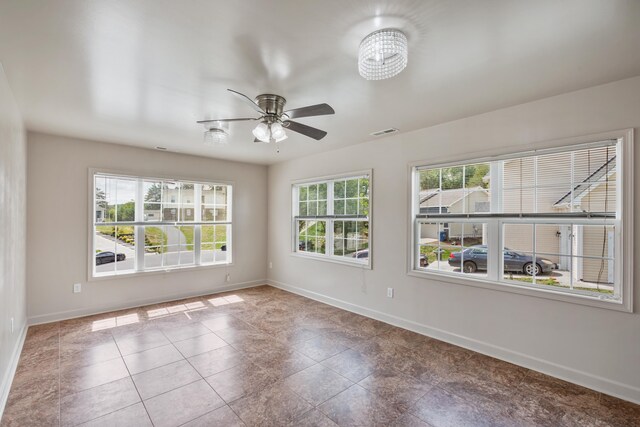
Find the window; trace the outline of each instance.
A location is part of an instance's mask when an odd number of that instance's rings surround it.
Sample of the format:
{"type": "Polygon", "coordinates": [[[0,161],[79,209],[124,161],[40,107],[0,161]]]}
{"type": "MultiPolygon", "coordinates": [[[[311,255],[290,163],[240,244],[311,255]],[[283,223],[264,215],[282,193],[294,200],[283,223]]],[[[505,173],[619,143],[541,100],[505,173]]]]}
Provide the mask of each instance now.
{"type": "Polygon", "coordinates": [[[295,240],[294,252],[319,258],[370,266],[370,239],[369,235],[370,215],[370,173],[364,174],[293,184],[293,224],[295,240]]]}
{"type": "Polygon", "coordinates": [[[531,289],[621,303],[625,283],[630,291],[623,267],[623,261],[631,249],[622,247],[622,226],[628,227],[632,218],[625,218],[623,206],[629,206],[630,200],[623,200],[623,187],[632,185],[630,180],[624,180],[622,165],[631,148],[630,139],[621,137],[592,143],[495,158],[488,161],[475,161],[455,165],[417,166],[413,168],[413,271],[470,279],[521,288],[531,289]]]}
{"type": "Polygon", "coordinates": [[[93,277],[117,275],[148,271],[231,263],[231,185],[224,184],[112,175],[104,173],[93,173],[93,211],[91,260],[93,277]]]}

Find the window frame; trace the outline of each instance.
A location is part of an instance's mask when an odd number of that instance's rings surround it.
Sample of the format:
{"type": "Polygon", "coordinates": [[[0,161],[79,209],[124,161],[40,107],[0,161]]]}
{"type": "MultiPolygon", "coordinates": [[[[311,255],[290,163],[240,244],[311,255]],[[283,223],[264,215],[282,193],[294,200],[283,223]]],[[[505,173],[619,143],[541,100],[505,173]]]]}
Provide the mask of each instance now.
{"type": "MultiPolygon", "coordinates": [[[[325,176],[295,180],[291,182],[291,209],[290,213],[291,221],[290,233],[291,249],[290,255],[303,258],[318,260],[366,269],[372,269],[373,263],[373,235],[372,231],[373,223],[373,169],[368,169],[351,172],[335,174],[325,176]],[[366,218],[362,218],[361,221],[368,221],[368,247],[369,255],[366,263],[360,261],[356,258],[352,259],[346,257],[333,254],[334,246],[333,225],[335,220],[340,221],[342,216],[333,216],[333,204],[334,198],[332,182],[340,179],[344,180],[367,177],[369,181],[368,208],[368,214],[366,218]],[[298,230],[297,226],[298,216],[298,187],[312,184],[327,183],[327,211],[325,228],[326,250],[324,254],[298,250],[298,230]]],[[[345,220],[349,220],[350,216],[345,216],[345,220]]]]}
{"type": "MultiPolygon", "coordinates": [[[[179,271],[188,271],[225,268],[234,266],[235,261],[233,240],[234,220],[234,193],[235,181],[213,179],[206,177],[188,177],[172,175],[156,174],[151,175],[145,174],[138,174],[123,170],[100,168],[88,168],[88,219],[87,282],[95,282],[130,278],[135,277],[171,273],[179,271]],[[130,272],[105,275],[94,275],[94,269],[95,259],[94,255],[95,247],[94,223],[95,219],[95,203],[94,196],[96,175],[107,175],[144,181],[148,180],[177,181],[185,183],[214,184],[228,186],[230,201],[227,205],[230,211],[226,222],[230,227],[231,231],[228,237],[228,255],[232,261],[228,263],[210,264],[201,265],[197,264],[168,266],[164,268],[155,268],[151,270],[134,270],[130,272]]],[[[168,222],[160,220],[161,221],[142,221],[149,226],[157,226],[158,222],[168,222]]],[[[217,225],[221,223],[199,223],[191,225],[217,225]]],[[[144,199],[136,200],[136,213],[139,202],[144,206],[144,199]]],[[[185,222],[184,226],[189,226],[189,222],[185,222]]],[[[183,223],[179,221],[175,223],[183,223]]]]}
{"type": "MultiPolygon", "coordinates": [[[[626,312],[633,312],[633,231],[634,175],[633,171],[634,153],[634,129],[625,129],[597,134],[534,143],[527,146],[534,148],[526,150],[496,150],[411,162],[408,166],[408,214],[407,275],[420,278],[530,296],[626,312]],[[616,226],[616,271],[616,283],[620,293],[620,300],[593,295],[513,284],[490,277],[488,272],[486,278],[466,277],[459,273],[452,274],[447,272],[429,271],[419,268],[418,233],[420,232],[416,215],[419,211],[419,169],[447,167],[465,164],[476,164],[532,155],[550,154],[587,148],[603,140],[618,140],[618,156],[616,181],[618,197],[616,211],[622,216],[607,224],[616,226]]],[[[487,232],[488,240],[487,244],[495,248],[501,249],[503,233],[497,229],[508,223],[525,222],[512,218],[505,218],[492,221],[487,232]]],[[[425,222],[482,221],[479,218],[428,220],[425,222]]],[[[569,219],[552,218],[548,222],[559,223],[580,223],[575,218],[569,219]]],[[[491,262],[499,264],[498,272],[503,271],[503,259],[494,253],[491,262]]]]}

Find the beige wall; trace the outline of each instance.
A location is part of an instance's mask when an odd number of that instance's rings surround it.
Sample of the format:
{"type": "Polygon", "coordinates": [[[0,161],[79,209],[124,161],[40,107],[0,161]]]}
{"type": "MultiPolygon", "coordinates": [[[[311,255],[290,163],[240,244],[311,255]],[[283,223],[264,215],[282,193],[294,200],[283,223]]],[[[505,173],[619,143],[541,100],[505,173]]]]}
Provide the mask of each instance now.
{"type": "MultiPolygon", "coordinates": [[[[640,285],[635,284],[635,313],[631,314],[507,292],[497,291],[407,275],[409,214],[408,163],[421,160],[435,163],[481,157],[506,151],[529,150],[537,146],[536,141],[548,141],[640,126],[640,77],[637,77],[464,119],[275,165],[269,168],[269,259],[274,265],[268,272],[271,283],[328,301],[487,353],[619,396],[640,402],[640,313],[640,285]],[[290,188],[292,180],[349,172],[373,168],[372,205],[372,270],[323,262],[291,255],[290,188]],[[385,297],[388,285],[396,288],[393,300],[385,297]]],[[[640,173],[635,173],[635,205],[640,203],[640,173]]],[[[636,216],[634,246],[640,245],[638,217],[636,216]]],[[[636,251],[634,265],[640,265],[640,251],[636,251]]],[[[640,150],[635,149],[635,162],[640,158],[640,150]]]]}
{"type": "Polygon", "coordinates": [[[0,415],[8,392],[12,364],[16,362],[15,356],[26,324],[26,297],[25,274],[26,204],[26,140],[21,118],[0,64],[0,415]],[[14,324],[12,333],[11,326],[12,318],[14,324]]]}
{"type": "Polygon", "coordinates": [[[265,166],[246,164],[76,139],[29,132],[28,137],[28,230],[27,247],[29,266],[27,274],[28,290],[28,316],[32,323],[47,321],[149,302],[176,298],[180,296],[210,292],[229,286],[259,282],[266,278],[266,192],[267,170],[265,166]],[[233,237],[234,265],[227,267],[193,269],[163,273],[149,273],[132,277],[120,277],[87,282],[87,255],[89,250],[88,225],[90,219],[88,199],[88,168],[103,168],[154,177],[188,178],[205,181],[234,181],[233,237]],[[72,285],[77,282],[82,283],[82,293],[72,294],[72,285]],[[230,275],[230,282],[224,281],[227,271],[230,275]]]}

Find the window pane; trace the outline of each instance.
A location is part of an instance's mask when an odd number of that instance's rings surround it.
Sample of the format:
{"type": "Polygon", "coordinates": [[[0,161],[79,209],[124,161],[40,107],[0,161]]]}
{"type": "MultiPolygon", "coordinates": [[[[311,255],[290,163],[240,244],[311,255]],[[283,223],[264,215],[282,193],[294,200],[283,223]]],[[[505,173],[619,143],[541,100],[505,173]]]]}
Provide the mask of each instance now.
{"type": "Polygon", "coordinates": [[[193,264],[194,262],[194,234],[195,230],[194,226],[182,226],[177,228],[180,231],[181,235],[179,236],[180,240],[180,265],[193,264]]]}
{"type": "Polygon", "coordinates": [[[123,179],[118,179],[117,184],[117,191],[116,218],[118,222],[127,221],[135,221],[135,205],[136,181],[123,179]]]}
{"type": "Polygon", "coordinates": [[[218,205],[227,205],[228,203],[228,190],[227,186],[216,186],[216,199],[215,203],[218,205]]]}
{"type": "Polygon", "coordinates": [[[96,274],[113,274],[115,271],[115,257],[114,255],[116,251],[116,231],[114,226],[96,226],[95,229],[94,239],[95,257],[95,270],[96,274]]]}
{"type": "Polygon", "coordinates": [[[419,171],[420,183],[419,199],[420,207],[420,213],[426,214],[443,213],[478,213],[491,211],[490,203],[491,199],[489,190],[490,182],[490,164],[485,163],[481,164],[474,164],[445,168],[438,168],[419,171]]]}
{"type": "Polygon", "coordinates": [[[334,255],[357,259],[359,258],[368,259],[368,221],[339,221],[334,221],[334,255]],[[366,253],[357,253],[366,250],[366,253]]]}
{"type": "Polygon", "coordinates": [[[135,270],[135,226],[116,226],[116,253],[115,260],[117,272],[130,272],[135,270]]]}
{"type": "Polygon", "coordinates": [[[177,204],[163,204],[163,221],[170,221],[177,222],[179,219],[179,205],[177,204]]]}
{"type": "Polygon", "coordinates": [[[315,201],[308,203],[308,215],[311,216],[315,216],[318,214],[317,209],[317,202],[315,201]]]}
{"type": "Polygon", "coordinates": [[[344,215],[346,211],[345,210],[345,201],[343,200],[335,200],[334,203],[334,214],[337,215],[344,215]]]}
{"type": "Polygon", "coordinates": [[[325,201],[319,201],[317,210],[318,210],[317,214],[320,216],[325,215],[327,215],[327,202],[325,201]]]}
{"type": "Polygon", "coordinates": [[[346,181],[346,197],[349,198],[357,198],[358,196],[358,179],[351,179],[346,181]]]}
{"type": "Polygon", "coordinates": [[[214,236],[215,242],[214,241],[215,252],[215,262],[231,262],[231,255],[228,237],[230,234],[231,225],[215,225],[215,232],[214,236]]]}
{"type": "Polygon", "coordinates": [[[326,200],[327,198],[327,185],[326,183],[322,183],[318,185],[318,200],[326,200]]]}
{"type": "Polygon", "coordinates": [[[468,274],[480,277],[486,276],[487,268],[488,249],[482,235],[486,235],[486,223],[444,223],[434,222],[432,223],[420,223],[420,240],[418,245],[419,253],[419,267],[443,272],[468,274]]]}
{"type": "Polygon", "coordinates": [[[334,181],[334,198],[337,199],[342,199],[346,197],[346,187],[344,179],[339,181],[334,181]]]}
{"type": "Polygon", "coordinates": [[[215,217],[215,221],[224,222],[229,220],[227,213],[227,207],[223,205],[216,205],[215,217]]]}
{"type": "Polygon", "coordinates": [[[194,210],[195,204],[195,184],[191,183],[180,183],[179,187],[180,195],[180,212],[179,221],[193,221],[195,216],[194,210]]]}
{"type": "Polygon", "coordinates": [[[162,191],[162,183],[159,181],[144,181],[143,183],[144,201],[150,203],[161,203],[162,191]]]}
{"type": "Polygon", "coordinates": [[[318,191],[317,187],[319,187],[315,184],[308,186],[308,199],[311,200],[317,200],[318,198],[318,191]]]}
{"type": "Polygon", "coordinates": [[[166,236],[162,227],[145,226],[144,234],[145,236],[145,256],[144,265],[145,269],[150,269],[162,267],[162,254],[166,246],[166,236]]]}
{"type": "Polygon", "coordinates": [[[300,186],[298,190],[299,196],[299,201],[306,201],[308,196],[308,190],[307,186],[300,186]]]}
{"type": "Polygon", "coordinates": [[[308,213],[307,202],[300,202],[299,205],[299,214],[300,216],[304,216],[308,215],[308,213]]]}
{"type": "Polygon", "coordinates": [[[326,253],[326,221],[304,220],[298,220],[298,250],[303,252],[326,253]]]}
{"type": "Polygon", "coordinates": [[[201,217],[202,221],[214,221],[214,220],[216,216],[216,210],[214,206],[209,205],[207,206],[202,206],[202,208],[201,217]]]}
{"type": "Polygon", "coordinates": [[[204,204],[208,204],[212,205],[215,204],[215,186],[207,184],[202,184],[201,191],[201,203],[204,204]]]}
{"type": "Polygon", "coordinates": [[[346,202],[346,214],[349,215],[357,215],[358,209],[358,200],[356,199],[347,199],[346,202]]]}

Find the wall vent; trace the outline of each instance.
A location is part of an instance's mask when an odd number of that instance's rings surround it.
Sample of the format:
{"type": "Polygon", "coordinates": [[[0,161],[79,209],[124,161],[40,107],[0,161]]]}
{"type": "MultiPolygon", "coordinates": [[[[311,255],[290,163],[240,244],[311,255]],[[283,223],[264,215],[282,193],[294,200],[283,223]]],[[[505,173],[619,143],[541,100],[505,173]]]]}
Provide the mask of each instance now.
{"type": "Polygon", "coordinates": [[[398,132],[398,129],[394,128],[389,128],[387,129],[386,129],[374,132],[369,135],[373,136],[380,136],[398,132]]]}

